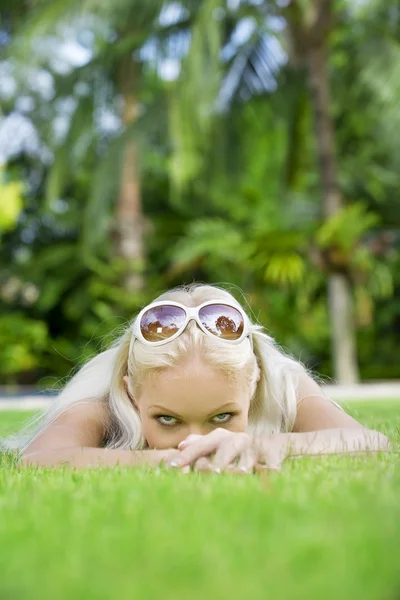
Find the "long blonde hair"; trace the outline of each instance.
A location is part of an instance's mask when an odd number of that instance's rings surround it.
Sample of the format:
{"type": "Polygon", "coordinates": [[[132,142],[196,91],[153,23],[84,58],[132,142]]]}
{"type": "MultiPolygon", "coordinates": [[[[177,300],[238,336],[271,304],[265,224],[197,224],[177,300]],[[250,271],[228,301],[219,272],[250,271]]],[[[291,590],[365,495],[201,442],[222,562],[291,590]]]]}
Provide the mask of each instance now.
{"type": "MultiPolygon", "coordinates": [[[[307,373],[305,366],[284,352],[277,344],[273,338],[264,332],[262,327],[249,321],[251,341],[248,337],[238,344],[229,346],[203,334],[193,321],[182,334],[168,344],[152,347],[133,341],[132,334],[134,319],[109,349],[96,356],[84,365],[72,378],[49,409],[36,417],[20,432],[3,440],[3,447],[18,450],[20,454],[62,413],[73,405],[91,402],[107,403],[111,418],[105,448],[142,450],[147,444],[143,436],[140,417],[125,388],[123,378],[127,374],[129,378],[129,392],[133,397],[137,394],[144,379],[148,375],[178,364],[184,360],[189,350],[198,349],[210,365],[221,369],[232,378],[245,376],[247,380],[251,397],[247,430],[254,435],[270,434],[292,431],[296,416],[296,389],[300,377],[307,373]]],[[[156,299],[177,301],[187,306],[195,306],[210,300],[227,301],[240,305],[229,292],[216,286],[199,284],[193,284],[168,291],[156,299]]]]}

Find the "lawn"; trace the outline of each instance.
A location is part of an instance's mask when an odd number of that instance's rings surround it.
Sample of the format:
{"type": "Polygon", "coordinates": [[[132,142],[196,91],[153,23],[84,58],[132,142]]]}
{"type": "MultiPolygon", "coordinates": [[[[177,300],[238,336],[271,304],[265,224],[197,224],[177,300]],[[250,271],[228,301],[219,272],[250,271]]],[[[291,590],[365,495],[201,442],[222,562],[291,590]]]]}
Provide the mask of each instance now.
{"type": "MultiPolygon", "coordinates": [[[[32,469],[19,471],[5,460],[0,470],[0,600],[103,600],[124,598],[146,600],[211,600],[306,599],[398,600],[400,596],[400,471],[399,453],[389,455],[353,457],[319,457],[286,461],[282,473],[273,473],[267,478],[254,475],[204,475],[122,468],[75,471],[71,469],[32,469]]],[[[367,426],[386,432],[396,444],[400,441],[400,403],[393,400],[347,404],[348,411],[367,426]]],[[[27,417],[28,413],[0,412],[0,435],[14,431],[27,417]]]]}

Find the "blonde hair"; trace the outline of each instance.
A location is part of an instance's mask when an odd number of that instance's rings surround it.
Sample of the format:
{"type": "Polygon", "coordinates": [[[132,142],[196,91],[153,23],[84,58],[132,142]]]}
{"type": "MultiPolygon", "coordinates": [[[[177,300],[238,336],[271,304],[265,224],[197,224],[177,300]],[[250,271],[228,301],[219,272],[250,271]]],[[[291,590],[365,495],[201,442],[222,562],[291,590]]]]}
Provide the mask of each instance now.
{"type": "MultiPolygon", "coordinates": [[[[199,350],[207,363],[222,370],[234,381],[238,377],[246,377],[251,398],[248,420],[248,432],[254,435],[271,434],[292,431],[295,422],[297,401],[296,391],[299,378],[308,372],[305,367],[287,354],[278,346],[273,338],[264,332],[262,327],[249,321],[251,341],[248,337],[236,345],[221,344],[220,340],[207,336],[192,321],[179,337],[167,344],[155,347],[147,346],[132,339],[132,328],[135,318],[110,348],[91,359],[76,373],[62,391],[53,405],[43,414],[37,415],[21,432],[3,440],[3,447],[18,450],[20,454],[61,414],[73,405],[91,402],[107,403],[112,422],[105,443],[105,448],[142,450],[146,445],[139,416],[125,388],[123,377],[129,375],[129,392],[133,397],[139,392],[141,384],[148,375],[182,363],[190,350],[199,350]]],[[[212,285],[193,284],[168,291],[156,299],[177,301],[187,306],[195,306],[210,300],[227,301],[240,305],[228,291],[212,285]]]]}

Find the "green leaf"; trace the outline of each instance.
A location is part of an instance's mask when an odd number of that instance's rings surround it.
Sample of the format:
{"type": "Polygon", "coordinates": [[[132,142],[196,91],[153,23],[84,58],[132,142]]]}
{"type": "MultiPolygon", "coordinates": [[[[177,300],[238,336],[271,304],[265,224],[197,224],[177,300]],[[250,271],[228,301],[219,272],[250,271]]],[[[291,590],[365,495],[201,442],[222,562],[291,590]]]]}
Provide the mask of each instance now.
{"type": "Polygon", "coordinates": [[[387,298],[392,296],[394,292],[393,274],[389,265],[382,263],[376,263],[373,270],[371,272],[368,284],[368,290],[373,297],[382,298],[387,298]]]}
{"type": "Polygon", "coordinates": [[[376,214],[369,211],[364,204],[359,201],[343,208],[323,223],[316,234],[316,241],[320,247],[326,248],[335,244],[345,252],[350,252],[363,236],[377,225],[380,221],[380,217],[376,214]]]}
{"type": "Polygon", "coordinates": [[[3,183],[1,179],[1,166],[0,168],[0,231],[8,231],[13,229],[17,223],[19,216],[23,209],[23,192],[24,186],[22,182],[14,181],[3,183]]]}
{"type": "Polygon", "coordinates": [[[60,146],[56,151],[55,155],[55,159],[47,180],[46,193],[46,203],[49,208],[53,201],[61,197],[65,187],[77,167],[82,161],[92,138],[94,129],[93,121],[94,115],[94,96],[90,95],[80,99],[70,122],[67,135],[60,146]]]}
{"type": "Polygon", "coordinates": [[[304,259],[300,255],[295,253],[281,254],[276,253],[271,256],[265,269],[264,276],[266,281],[276,284],[284,284],[296,285],[301,282],[304,276],[306,267],[304,259]]]}
{"type": "Polygon", "coordinates": [[[190,263],[199,258],[206,258],[211,255],[214,259],[231,261],[232,262],[243,262],[250,254],[250,247],[246,242],[241,231],[229,222],[221,219],[202,219],[192,222],[190,225],[187,234],[176,244],[171,253],[173,261],[177,263],[190,263]]]}
{"type": "Polygon", "coordinates": [[[215,104],[220,86],[222,74],[220,58],[222,27],[221,22],[213,17],[214,11],[221,6],[221,0],[205,0],[201,5],[192,29],[191,42],[189,52],[183,63],[180,77],[170,98],[170,134],[173,150],[170,165],[173,188],[173,193],[179,196],[189,181],[193,180],[200,171],[203,164],[205,150],[209,143],[211,129],[215,116],[215,104]]]}

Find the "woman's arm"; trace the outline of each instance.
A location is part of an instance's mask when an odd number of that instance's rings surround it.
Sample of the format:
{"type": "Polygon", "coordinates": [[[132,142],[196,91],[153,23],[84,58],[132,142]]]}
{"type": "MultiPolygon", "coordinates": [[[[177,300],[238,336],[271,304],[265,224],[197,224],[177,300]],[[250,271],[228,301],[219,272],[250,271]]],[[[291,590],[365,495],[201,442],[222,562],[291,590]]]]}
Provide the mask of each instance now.
{"type": "Polygon", "coordinates": [[[258,439],[257,443],[260,453],[260,457],[265,457],[268,462],[281,463],[286,457],[307,456],[317,456],[331,454],[352,454],[362,452],[386,452],[391,450],[391,444],[387,437],[380,432],[359,427],[358,428],[328,429],[310,432],[298,433],[288,433],[278,434],[265,439],[258,439]]]}
{"type": "Polygon", "coordinates": [[[324,395],[322,389],[311,377],[307,376],[301,380],[298,391],[297,413],[293,433],[279,434],[290,449],[290,456],[363,452],[368,451],[390,451],[390,443],[387,437],[379,432],[367,429],[332,401],[324,395]]]}
{"type": "Polygon", "coordinates": [[[18,462],[18,466],[60,466],[67,465],[78,468],[105,466],[129,466],[133,467],[144,464],[155,466],[159,465],[163,460],[172,459],[180,453],[177,449],[136,451],[101,448],[102,441],[107,434],[111,424],[108,406],[100,402],[88,402],[70,406],[51,423],[31,442],[18,462]]]}
{"type": "Polygon", "coordinates": [[[244,433],[229,432],[225,429],[219,428],[206,435],[200,436],[190,436],[179,446],[181,454],[167,462],[167,466],[182,468],[192,464],[196,470],[212,470],[219,472],[229,466],[236,470],[249,473],[264,467],[271,469],[280,469],[283,461],[289,457],[332,454],[352,454],[366,452],[391,451],[391,446],[387,437],[376,431],[368,430],[360,426],[359,428],[327,429],[319,431],[300,433],[286,433],[254,438],[244,433]]]}
{"type": "Polygon", "coordinates": [[[87,447],[75,447],[77,446],[43,450],[24,454],[18,462],[18,466],[22,467],[35,465],[43,467],[68,466],[77,468],[125,466],[136,467],[142,465],[156,466],[160,465],[162,461],[170,460],[179,455],[179,450],[174,449],[160,450],[145,450],[141,451],[121,450],[87,447]]]}
{"type": "Polygon", "coordinates": [[[297,392],[297,414],[292,433],[279,434],[272,437],[276,438],[277,447],[282,447],[282,452],[287,456],[298,456],[332,454],[346,454],[370,451],[370,452],[387,451],[391,449],[390,443],[387,437],[379,432],[367,429],[332,401],[324,395],[322,388],[309,376],[305,376],[300,380],[297,392]]]}

